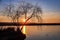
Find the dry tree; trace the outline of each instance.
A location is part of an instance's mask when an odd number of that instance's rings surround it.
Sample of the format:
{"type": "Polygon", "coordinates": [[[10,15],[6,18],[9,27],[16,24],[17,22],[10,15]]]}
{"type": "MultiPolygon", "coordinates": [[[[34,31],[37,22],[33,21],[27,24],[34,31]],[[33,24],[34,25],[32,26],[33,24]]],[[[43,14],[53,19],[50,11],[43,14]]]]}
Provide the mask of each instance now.
{"type": "MultiPolygon", "coordinates": [[[[34,6],[34,5],[27,3],[26,4],[24,3],[23,5],[21,5],[23,10],[23,14],[25,14],[25,18],[26,20],[25,23],[27,23],[28,20],[30,20],[32,17],[36,17],[39,23],[42,23],[42,17],[41,16],[42,16],[42,11],[41,8],[36,5],[34,6]],[[29,12],[28,11],[32,9],[32,14],[30,16],[27,17],[27,14],[29,14],[29,12]],[[25,4],[25,5],[24,5],[25,4]]],[[[30,12],[31,12],[31,11],[30,12]]],[[[23,27],[22,28],[23,28],[23,27]]]]}
{"type": "MultiPolygon", "coordinates": [[[[23,15],[25,15],[25,19],[26,19],[25,23],[33,17],[36,17],[39,23],[40,22],[41,23],[42,22],[42,18],[41,15],[42,17],[42,12],[41,8],[36,5],[35,6],[31,4],[24,1],[25,2],[20,3],[20,4],[16,10],[14,10],[14,5],[10,4],[9,4],[5,9],[4,15],[10,17],[12,20],[12,22],[19,22],[18,19],[23,15]],[[28,16],[26,15],[30,13],[28,11],[32,12],[30,16],[26,17],[28,16]],[[33,11],[30,11],[31,10],[33,11]]],[[[22,28],[23,28],[23,27],[22,26],[22,28]]]]}

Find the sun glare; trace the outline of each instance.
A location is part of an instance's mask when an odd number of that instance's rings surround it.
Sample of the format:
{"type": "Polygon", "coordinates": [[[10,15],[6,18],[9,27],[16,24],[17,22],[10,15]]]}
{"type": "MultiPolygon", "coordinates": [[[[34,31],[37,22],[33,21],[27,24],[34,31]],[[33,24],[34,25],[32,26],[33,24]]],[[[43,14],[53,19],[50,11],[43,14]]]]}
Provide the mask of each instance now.
{"type": "Polygon", "coordinates": [[[25,19],[23,19],[23,22],[25,22],[25,19]]]}

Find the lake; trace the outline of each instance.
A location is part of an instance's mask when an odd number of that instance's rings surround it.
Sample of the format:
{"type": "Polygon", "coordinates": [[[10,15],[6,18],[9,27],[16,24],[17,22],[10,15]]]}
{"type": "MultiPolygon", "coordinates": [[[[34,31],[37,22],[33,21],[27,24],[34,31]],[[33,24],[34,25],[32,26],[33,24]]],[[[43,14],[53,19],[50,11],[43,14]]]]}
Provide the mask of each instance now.
{"type": "Polygon", "coordinates": [[[52,25],[51,27],[51,25],[49,26],[45,25],[47,26],[26,26],[26,32],[27,38],[24,40],[60,40],[60,26],[56,25],[52,25]]]}

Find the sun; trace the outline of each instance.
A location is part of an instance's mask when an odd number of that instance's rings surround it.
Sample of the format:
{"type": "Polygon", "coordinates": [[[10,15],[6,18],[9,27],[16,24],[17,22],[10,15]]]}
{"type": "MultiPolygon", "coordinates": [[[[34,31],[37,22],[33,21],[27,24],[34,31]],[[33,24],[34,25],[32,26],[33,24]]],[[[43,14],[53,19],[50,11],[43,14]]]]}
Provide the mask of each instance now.
{"type": "Polygon", "coordinates": [[[22,19],[22,22],[25,22],[25,19],[22,19]]]}
{"type": "Polygon", "coordinates": [[[25,20],[22,21],[25,22],[25,20]]]}

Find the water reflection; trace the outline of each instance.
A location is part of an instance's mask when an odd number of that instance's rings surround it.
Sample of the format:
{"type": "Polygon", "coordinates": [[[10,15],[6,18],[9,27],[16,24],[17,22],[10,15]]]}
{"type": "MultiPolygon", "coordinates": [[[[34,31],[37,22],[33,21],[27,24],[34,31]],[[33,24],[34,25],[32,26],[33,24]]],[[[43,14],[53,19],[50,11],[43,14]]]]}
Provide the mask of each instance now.
{"type": "MultiPolygon", "coordinates": [[[[60,26],[54,25],[56,26],[25,26],[26,29],[23,31],[26,32],[27,38],[24,40],[60,40],[60,26]]],[[[3,29],[1,27],[0,29],[2,29],[3,31],[4,28],[2,25],[3,29]]],[[[8,26],[12,28],[14,26],[8,26]]],[[[6,28],[7,28],[9,27],[4,27],[6,28]]]]}
{"type": "Polygon", "coordinates": [[[41,31],[41,27],[36,28],[38,27],[36,26],[26,26],[26,31],[27,35],[26,33],[27,36],[26,40],[60,40],[60,26],[54,25],[56,26],[42,26],[42,30],[41,31]],[[39,29],[38,30],[38,28],[39,28],[39,29]]]}

